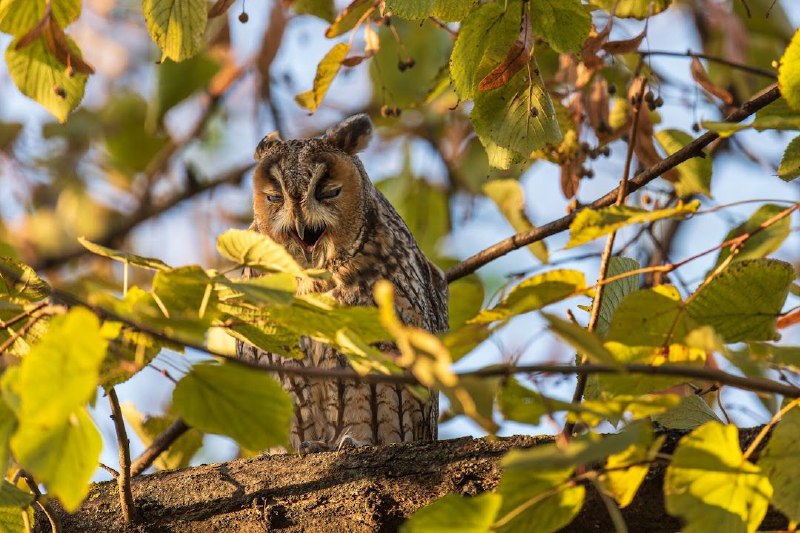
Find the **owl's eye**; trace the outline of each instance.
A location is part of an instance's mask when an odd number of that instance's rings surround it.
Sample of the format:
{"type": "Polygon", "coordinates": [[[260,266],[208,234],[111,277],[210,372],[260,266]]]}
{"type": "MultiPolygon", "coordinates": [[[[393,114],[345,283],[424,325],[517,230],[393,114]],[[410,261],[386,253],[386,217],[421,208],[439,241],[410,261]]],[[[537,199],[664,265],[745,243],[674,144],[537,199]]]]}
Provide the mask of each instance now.
{"type": "Polygon", "coordinates": [[[282,195],[267,195],[267,200],[272,203],[278,203],[282,202],[283,198],[282,195]]]}
{"type": "Polygon", "coordinates": [[[338,186],[330,189],[317,192],[316,196],[317,200],[323,200],[335,198],[340,194],[342,187],[338,186]]]}

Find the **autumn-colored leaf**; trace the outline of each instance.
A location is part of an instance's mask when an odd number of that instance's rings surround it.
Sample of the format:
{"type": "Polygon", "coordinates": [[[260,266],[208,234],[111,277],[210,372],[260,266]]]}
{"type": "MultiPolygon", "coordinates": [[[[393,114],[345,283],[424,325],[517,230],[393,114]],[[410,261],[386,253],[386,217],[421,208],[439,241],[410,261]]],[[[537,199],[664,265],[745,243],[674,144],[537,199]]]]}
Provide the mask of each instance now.
{"type": "Polygon", "coordinates": [[[226,13],[227,11],[236,0],[217,0],[208,11],[208,18],[210,19],[215,18],[222,15],[226,13]]]}
{"type": "Polygon", "coordinates": [[[636,51],[644,38],[646,34],[646,27],[639,35],[629,39],[613,41],[609,41],[602,45],[602,49],[608,53],[613,55],[620,54],[631,53],[636,51]]]}
{"type": "Polygon", "coordinates": [[[520,33],[512,45],[505,59],[479,82],[478,89],[482,91],[494,90],[503,86],[520,70],[527,65],[529,61],[533,43],[531,27],[527,9],[525,9],[520,33]]]}
{"type": "Polygon", "coordinates": [[[734,99],[730,92],[712,82],[699,59],[694,55],[691,62],[690,71],[693,79],[704,89],[711,94],[722,100],[725,104],[729,105],[733,104],[734,99]]]}

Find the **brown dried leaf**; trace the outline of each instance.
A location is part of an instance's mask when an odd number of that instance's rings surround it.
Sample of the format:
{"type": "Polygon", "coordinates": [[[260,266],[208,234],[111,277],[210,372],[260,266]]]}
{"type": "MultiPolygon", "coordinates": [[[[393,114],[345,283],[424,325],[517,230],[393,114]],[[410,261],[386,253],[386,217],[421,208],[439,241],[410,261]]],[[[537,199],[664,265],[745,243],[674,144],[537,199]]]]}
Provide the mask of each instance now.
{"type": "Polygon", "coordinates": [[[94,74],[94,68],[73,52],[69,45],[68,40],[63,30],[52,17],[46,17],[45,28],[43,34],[47,47],[59,62],[76,72],[84,74],[94,74]]]}
{"type": "Polygon", "coordinates": [[[371,16],[368,14],[374,11],[377,3],[373,0],[354,0],[340,13],[326,31],[325,36],[330,39],[341,35],[354,28],[362,18],[371,16]]]}
{"type": "Polygon", "coordinates": [[[561,169],[561,187],[563,195],[567,199],[571,199],[575,197],[578,191],[580,179],[579,170],[580,172],[581,163],[575,160],[571,160],[560,167],[561,169]]]}
{"type": "MultiPolygon", "coordinates": [[[[640,164],[649,167],[654,165],[662,159],[654,143],[654,128],[647,109],[645,106],[640,113],[635,141],[634,152],[640,164]]],[[[680,176],[677,170],[673,168],[660,176],[671,182],[677,182],[680,176]]],[[[634,106],[630,106],[632,111],[634,106]]]]}
{"type": "Polygon", "coordinates": [[[529,63],[533,44],[532,31],[528,11],[525,8],[519,35],[513,43],[505,59],[479,82],[478,91],[487,91],[496,89],[501,87],[508,83],[515,74],[529,63]]]}
{"type": "Polygon", "coordinates": [[[609,121],[609,103],[608,84],[603,76],[597,75],[590,91],[586,96],[587,101],[586,106],[588,120],[600,140],[604,141],[604,135],[610,134],[609,121]]]}
{"type": "Polygon", "coordinates": [[[377,34],[370,23],[365,26],[365,49],[363,55],[357,55],[346,58],[342,61],[342,65],[348,67],[353,67],[374,56],[379,51],[380,43],[378,34],[377,34]]]}
{"type": "Polygon", "coordinates": [[[638,35],[630,39],[614,41],[609,41],[602,45],[603,50],[610,54],[619,54],[630,53],[636,51],[641,43],[646,34],[646,25],[642,32],[638,35]]]}
{"type": "Polygon", "coordinates": [[[227,11],[236,0],[217,0],[212,6],[209,10],[207,15],[209,19],[215,18],[222,15],[226,13],[227,11]]]}
{"type": "Polygon", "coordinates": [[[45,14],[35,26],[19,39],[14,48],[16,50],[20,50],[32,44],[36,39],[42,35],[51,17],[51,12],[46,10],[45,14]]]}
{"type": "Polygon", "coordinates": [[[725,89],[714,84],[710,79],[705,69],[699,59],[696,56],[692,58],[690,70],[693,79],[705,90],[718,98],[728,105],[732,104],[734,100],[732,95],[725,89]]]}
{"type": "Polygon", "coordinates": [[[280,2],[273,2],[269,17],[269,22],[264,33],[260,50],[256,60],[256,64],[261,80],[261,94],[265,99],[269,97],[270,87],[270,68],[280,48],[287,22],[286,16],[280,2]]]}
{"type": "Polygon", "coordinates": [[[597,33],[596,28],[592,27],[592,31],[582,47],[581,54],[581,61],[587,68],[593,71],[603,67],[603,59],[599,57],[598,53],[602,48],[603,44],[606,42],[611,30],[611,20],[605,27],[601,32],[597,33]]]}

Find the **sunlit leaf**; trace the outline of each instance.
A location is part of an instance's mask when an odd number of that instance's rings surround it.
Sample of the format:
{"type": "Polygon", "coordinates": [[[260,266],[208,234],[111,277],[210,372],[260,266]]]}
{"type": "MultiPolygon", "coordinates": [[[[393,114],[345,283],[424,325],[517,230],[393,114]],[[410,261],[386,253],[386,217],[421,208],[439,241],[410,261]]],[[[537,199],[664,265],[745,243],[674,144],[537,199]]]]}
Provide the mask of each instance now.
{"type": "Polygon", "coordinates": [[[374,0],[353,0],[336,18],[331,25],[326,31],[325,36],[330,39],[341,35],[354,28],[358,21],[362,19],[370,9],[374,9],[374,0]]]}
{"type": "Polygon", "coordinates": [[[303,93],[296,95],[295,100],[301,106],[311,111],[316,111],[324,98],[330,86],[340,69],[343,61],[349,50],[349,45],[346,43],[338,43],[325,55],[318,65],[312,89],[303,93]]]}
{"type": "Polygon", "coordinates": [[[604,347],[600,337],[579,325],[559,318],[553,315],[546,313],[542,313],[543,317],[547,320],[549,329],[555,333],[572,347],[578,351],[579,355],[584,356],[591,362],[606,364],[617,364],[614,356],[604,347]]]}
{"type": "MultiPolygon", "coordinates": [[[[17,37],[21,36],[30,30],[44,17],[47,4],[46,0],[2,0],[0,4],[0,31],[12,34],[17,37]]],[[[60,27],[65,28],[79,17],[81,12],[81,0],[58,0],[52,2],[52,15],[55,21],[60,27]]]]}
{"type": "Polygon", "coordinates": [[[100,384],[106,389],[126,381],[148,365],[160,352],[164,345],[148,334],[138,331],[126,326],[119,322],[105,321],[102,326],[101,331],[102,336],[108,340],[107,354],[100,369],[100,384]]]}
{"type": "Polygon", "coordinates": [[[51,290],[49,285],[36,275],[35,271],[27,265],[10,257],[0,257],[0,296],[5,301],[24,304],[41,300],[47,297],[51,290]]]}
{"type": "Polygon", "coordinates": [[[265,235],[252,231],[231,229],[220,235],[217,241],[217,248],[220,254],[239,265],[253,267],[270,272],[284,272],[298,275],[302,274],[303,269],[283,247],[265,235]]]}
{"type": "Polygon", "coordinates": [[[778,71],[778,83],[782,95],[793,109],[800,111],[800,30],[798,30],[793,37],[780,61],[780,65],[778,71]]]}
{"type": "Polygon", "coordinates": [[[554,50],[561,53],[579,52],[591,28],[591,17],[581,4],[580,0],[533,0],[530,7],[533,30],[552,46],[554,50]]]}
{"type": "Polygon", "coordinates": [[[387,0],[385,8],[397,16],[410,19],[423,19],[431,16],[436,17],[444,21],[458,21],[463,19],[469,12],[474,2],[467,0],[387,0]]]}
{"type": "Polygon", "coordinates": [[[643,394],[639,395],[629,394],[612,395],[604,394],[600,398],[593,400],[586,400],[579,405],[571,408],[568,419],[575,421],[581,421],[591,426],[595,426],[601,422],[607,420],[615,424],[627,413],[634,420],[652,416],[678,406],[681,400],[677,394],[643,394]]]}
{"type": "Polygon", "coordinates": [[[785,181],[791,181],[800,176],[800,135],[791,140],[784,152],[778,170],[778,176],[785,181]]]}
{"type": "Polygon", "coordinates": [[[31,304],[24,306],[10,303],[0,298],[0,320],[9,322],[5,328],[0,328],[0,344],[7,342],[13,335],[16,339],[5,348],[9,355],[24,356],[28,354],[32,346],[36,344],[47,331],[50,318],[46,315],[40,315],[25,318],[23,322],[13,324],[9,323],[24,314],[31,304]],[[27,327],[24,333],[20,335],[23,327],[27,327]]]}
{"type": "Polygon", "coordinates": [[[773,431],[766,448],[762,451],[757,465],[768,476],[774,491],[771,503],[791,520],[795,522],[800,521],[800,478],[796,475],[800,468],[800,409],[796,406],[784,415],[773,431]]]}
{"type": "Polygon", "coordinates": [[[449,330],[454,330],[460,327],[478,312],[479,312],[484,299],[484,290],[483,285],[479,277],[473,274],[459,279],[449,285],[449,296],[448,300],[449,308],[449,330]]]}
{"type": "Polygon", "coordinates": [[[695,200],[685,204],[680,203],[677,207],[651,211],[637,207],[627,206],[614,206],[598,209],[584,209],[580,211],[570,225],[570,239],[566,248],[575,247],[617,230],[628,225],[649,222],[694,213],[700,205],[699,201],[695,200]]]}
{"type": "MultiPolygon", "coordinates": [[[[159,455],[153,464],[157,470],[173,470],[187,467],[191,459],[201,447],[203,442],[203,433],[192,427],[172,443],[166,451],[159,455]]],[[[175,418],[168,416],[149,416],[140,414],[133,403],[123,403],[121,407],[123,415],[127,423],[131,427],[142,442],[144,446],[150,446],[155,439],[174,422],[175,418]]]]}
{"type": "Polygon", "coordinates": [[[583,272],[572,270],[553,270],[527,279],[513,288],[505,298],[495,307],[481,311],[470,323],[484,324],[499,320],[504,320],[520,314],[536,310],[566,298],[585,288],[585,278],[583,272]]]}
{"type": "Polygon", "coordinates": [[[687,324],[682,309],[682,300],[677,289],[670,285],[663,285],[635,291],[624,298],[615,311],[606,338],[610,341],[617,341],[632,346],[663,346],[682,340],[685,335],[694,328],[691,324],[687,324]]]}
{"type": "Polygon", "coordinates": [[[498,402],[500,410],[506,419],[528,424],[538,425],[543,416],[569,410],[573,405],[569,402],[547,397],[520,384],[518,380],[512,377],[505,382],[498,397],[498,402]]]}
{"type": "Polygon", "coordinates": [[[74,307],[67,314],[53,318],[48,332],[22,361],[19,375],[20,397],[20,418],[25,427],[36,427],[43,431],[61,424],[79,407],[85,404],[94,396],[99,380],[99,370],[106,352],[107,342],[101,335],[99,319],[85,308],[74,307]],[[58,401],[53,401],[53,393],[58,390],[58,401]]]}
{"type": "Polygon", "coordinates": [[[207,432],[230,436],[247,449],[260,450],[279,445],[285,445],[288,440],[289,425],[293,412],[291,401],[276,380],[265,372],[228,363],[223,365],[208,363],[201,363],[193,366],[191,371],[178,382],[173,397],[175,411],[191,426],[207,432]]]}
{"type": "Polygon", "coordinates": [[[92,242],[80,236],[77,241],[85,248],[94,254],[113,259],[120,262],[148,269],[160,271],[169,271],[171,267],[159,259],[140,256],[126,252],[112,249],[92,242]]]}
{"type": "Polygon", "coordinates": [[[609,456],[605,466],[606,471],[600,477],[601,484],[615,499],[621,508],[627,507],[632,501],[639,487],[644,480],[649,468],[648,462],[653,460],[665,437],[658,438],[654,443],[652,431],[646,429],[639,434],[639,439],[621,452],[609,456]]]}
{"type": "MultiPolygon", "coordinates": [[[[645,364],[655,366],[677,365],[682,366],[703,366],[706,359],[706,351],[681,344],[671,344],[667,346],[631,346],[614,341],[607,341],[604,346],[612,354],[619,363],[638,364],[645,364]]],[[[653,376],[641,373],[626,373],[612,374],[600,374],[597,380],[601,393],[607,393],[616,395],[641,394],[656,392],[681,383],[686,383],[689,379],[676,376],[653,376]]]]}
{"type": "Polygon", "coordinates": [[[6,480],[2,480],[0,487],[0,531],[11,533],[25,531],[25,525],[22,517],[23,509],[29,506],[33,500],[33,495],[29,493],[24,492],[6,480]]]}
{"type": "MultiPolygon", "coordinates": [[[[632,275],[609,283],[604,286],[602,298],[597,324],[595,331],[601,336],[605,336],[608,331],[615,312],[625,297],[639,288],[639,276],[632,275]]],[[[607,271],[606,277],[611,278],[640,268],[639,262],[631,258],[614,256],[610,260],[607,271]]]]}
{"type": "Polygon", "coordinates": [[[613,12],[617,17],[643,19],[651,15],[657,14],[663,11],[669,7],[671,0],[592,0],[591,3],[600,7],[609,12],[613,12]]]}
{"type": "Polygon", "coordinates": [[[474,497],[465,497],[454,494],[450,494],[418,510],[401,526],[400,531],[404,533],[487,533],[492,530],[491,526],[501,505],[501,496],[489,493],[484,493],[474,497]]]}
{"type": "MultiPolygon", "coordinates": [[[[694,157],[682,163],[676,167],[680,177],[675,186],[676,193],[680,196],[686,196],[694,194],[710,194],[710,187],[712,172],[712,162],[710,156],[704,152],[704,157],[694,157]]],[[[687,133],[676,129],[667,129],[656,132],[655,139],[668,155],[674,154],[694,139],[687,133]]]]}
{"type": "Polygon", "coordinates": [[[206,331],[218,314],[217,308],[218,296],[214,289],[214,282],[199,266],[188,266],[157,272],[153,279],[152,297],[166,321],[165,325],[168,330],[179,331],[181,336],[189,340],[193,339],[197,342],[201,342],[206,331]]]}
{"type": "Polygon", "coordinates": [[[775,330],[776,321],[787,296],[789,287],[796,277],[793,267],[787,263],[771,259],[750,259],[733,264],[709,283],[699,290],[687,306],[687,314],[699,324],[710,326],[727,342],[776,340],[778,336],[775,330]]]}
{"type": "MultiPolygon", "coordinates": [[[[758,209],[747,221],[734,228],[724,237],[723,242],[729,241],[744,234],[759,231],[749,238],[738,248],[735,256],[732,261],[737,262],[748,259],[765,257],[777,250],[790,233],[791,218],[787,216],[763,229],[758,229],[762,224],[786,209],[786,207],[773,204],[765,204],[758,209]]],[[[715,265],[718,266],[731,255],[730,246],[721,249],[715,265]]]]}
{"type": "Polygon", "coordinates": [[[88,493],[91,476],[97,468],[102,446],[102,439],[94,423],[85,408],[81,407],[72,413],[58,424],[45,430],[33,424],[22,424],[11,440],[11,447],[16,461],[34,476],[36,480],[46,486],[48,493],[58,497],[67,512],[74,512],[88,493]]]}
{"type": "Polygon", "coordinates": [[[153,39],[162,51],[162,60],[169,58],[178,62],[194,56],[200,49],[203,43],[203,37],[206,29],[208,8],[207,0],[143,0],[142,8],[148,31],[153,39]]]}
{"type": "MultiPolygon", "coordinates": [[[[524,193],[520,181],[513,179],[500,179],[487,182],[483,188],[484,193],[495,203],[512,227],[514,231],[518,233],[535,228],[525,213],[524,193]]],[[[543,240],[528,245],[528,249],[543,263],[548,263],[549,255],[545,242],[543,240]]]]}
{"type": "Polygon", "coordinates": [[[585,495],[585,488],[580,485],[572,485],[567,483],[572,473],[572,468],[562,469],[556,466],[548,466],[545,470],[538,468],[514,468],[503,472],[497,491],[502,496],[502,505],[496,516],[495,527],[491,530],[509,533],[524,531],[530,533],[545,533],[554,532],[569,524],[582,507],[585,495]]]}
{"type": "MultiPolygon", "coordinates": [[[[39,37],[29,45],[17,50],[16,47],[18,40],[13,41],[6,50],[5,57],[9,73],[14,82],[21,92],[42,105],[62,123],[66,121],[68,115],[82,100],[88,75],[77,71],[70,76],[66,65],[62,64],[48,49],[44,37],[39,37]]],[[[68,45],[73,55],[80,57],[81,53],[74,41],[66,37],[68,45]]]]}
{"type": "Polygon", "coordinates": [[[744,459],[739,446],[737,427],[716,422],[709,422],[696,429],[680,441],[666,472],[664,491],[667,511],[686,520],[684,532],[724,531],[729,532],[755,532],[766,513],[773,489],[769,481],[760,468],[744,459]]]}

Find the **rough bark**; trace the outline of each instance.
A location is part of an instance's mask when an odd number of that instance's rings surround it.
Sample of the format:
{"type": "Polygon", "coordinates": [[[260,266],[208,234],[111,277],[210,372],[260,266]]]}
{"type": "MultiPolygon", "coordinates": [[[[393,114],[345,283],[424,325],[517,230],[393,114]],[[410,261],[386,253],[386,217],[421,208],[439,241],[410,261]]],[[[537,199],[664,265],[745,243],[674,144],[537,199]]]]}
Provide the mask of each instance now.
{"type": "MultiPolygon", "coordinates": [[[[498,461],[511,447],[527,447],[552,441],[551,437],[516,436],[491,440],[466,438],[430,443],[405,444],[308,455],[270,455],[141,476],[134,479],[132,489],[140,520],[126,531],[156,532],[249,532],[272,531],[288,532],[395,531],[407,516],[424,505],[450,492],[472,495],[494,488],[498,483],[500,472],[498,461]]],[[[64,531],[124,531],[116,482],[94,484],[88,498],[76,514],[57,513],[64,531]]],[[[671,532],[680,530],[680,522],[664,512],[662,488],[664,466],[652,468],[634,501],[623,513],[630,531],[671,532]]],[[[593,488],[588,485],[586,502],[581,512],[565,531],[614,531],[605,506],[593,488]]],[[[771,530],[784,528],[787,521],[771,508],[761,528],[771,530]]],[[[670,453],[684,432],[670,431],[663,452],[670,453]]],[[[752,440],[759,428],[740,431],[743,449],[752,440]]],[[[49,531],[46,518],[38,516],[37,531],[49,531]]]]}

